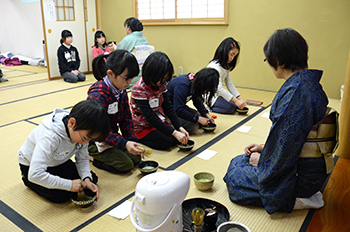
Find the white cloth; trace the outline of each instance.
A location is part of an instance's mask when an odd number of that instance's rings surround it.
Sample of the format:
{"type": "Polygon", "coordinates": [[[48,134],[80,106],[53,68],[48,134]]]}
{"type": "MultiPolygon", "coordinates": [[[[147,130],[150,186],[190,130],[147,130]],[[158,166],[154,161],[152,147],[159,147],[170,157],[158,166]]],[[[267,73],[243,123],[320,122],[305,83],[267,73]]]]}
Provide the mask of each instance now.
{"type": "Polygon", "coordinates": [[[235,98],[236,97],[240,96],[240,94],[233,83],[230,76],[229,71],[229,70],[223,68],[219,63],[215,61],[211,61],[207,67],[216,69],[219,73],[220,76],[217,91],[213,98],[211,102],[211,105],[213,105],[219,96],[223,97],[225,100],[230,101],[234,95],[235,98]],[[225,84],[228,90],[228,91],[224,88],[224,84],[225,84]]]}

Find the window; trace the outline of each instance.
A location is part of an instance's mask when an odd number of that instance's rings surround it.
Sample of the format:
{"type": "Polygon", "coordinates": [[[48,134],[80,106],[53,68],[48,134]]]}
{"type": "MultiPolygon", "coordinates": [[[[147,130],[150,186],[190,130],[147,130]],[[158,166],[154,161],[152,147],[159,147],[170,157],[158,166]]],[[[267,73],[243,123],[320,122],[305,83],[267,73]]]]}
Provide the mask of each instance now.
{"type": "Polygon", "coordinates": [[[56,0],[55,4],[56,8],[57,21],[74,21],[75,18],[74,13],[74,5],[73,0],[56,0]]]}
{"type": "Polygon", "coordinates": [[[196,25],[210,24],[223,25],[228,25],[228,4],[229,0],[133,0],[133,4],[134,16],[140,20],[141,20],[144,25],[189,25],[187,24],[196,25]]]}

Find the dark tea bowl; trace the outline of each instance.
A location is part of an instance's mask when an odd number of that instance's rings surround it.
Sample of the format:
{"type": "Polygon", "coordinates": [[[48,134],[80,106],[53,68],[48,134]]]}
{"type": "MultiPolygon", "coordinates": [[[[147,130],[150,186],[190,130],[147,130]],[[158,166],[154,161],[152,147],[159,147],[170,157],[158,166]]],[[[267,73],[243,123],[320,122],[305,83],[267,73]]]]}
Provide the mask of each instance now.
{"type": "Polygon", "coordinates": [[[236,110],[239,115],[243,115],[247,114],[247,113],[249,109],[250,108],[245,107],[242,109],[237,108],[236,110]]]}
{"type": "Polygon", "coordinates": [[[216,124],[212,123],[208,123],[208,125],[202,127],[204,131],[204,132],[208,133],[213,132],[216,128],[216,124]]]}
{"type": "Polygon", "coordinates": [[[139,171],[143,174],[148,174],[156,172],[158,170],[158,166],[159,166],[158,162],[149,160],[147,161],[142,161],[138,166],[139,171]]]}
{"type": "Polygon", "coordinates": [[[177,145],[181,151],[191,151],[193,149],[194,145],[194,141],[192,140],[188,140],[188,142],[185,146],[185,144],[179,143],[177,145]]]}

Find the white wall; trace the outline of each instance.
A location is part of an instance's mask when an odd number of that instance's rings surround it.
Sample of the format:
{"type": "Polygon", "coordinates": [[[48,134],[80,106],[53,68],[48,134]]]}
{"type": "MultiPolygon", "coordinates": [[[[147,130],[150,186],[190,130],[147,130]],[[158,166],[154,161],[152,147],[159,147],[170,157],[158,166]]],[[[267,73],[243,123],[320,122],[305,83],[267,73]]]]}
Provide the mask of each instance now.
{"type": "Polygon", "coordinates": [[[22,3],[22,0],[0,0],[0,14],[1,18],[0,29],[0,53],[8,52],[8,51],[16,55],[22,55],[31,58],[43,58],[44,54],[42,42],[44,39],[42,25],[42,19],[41,15],[40,2],[22,3]]]}

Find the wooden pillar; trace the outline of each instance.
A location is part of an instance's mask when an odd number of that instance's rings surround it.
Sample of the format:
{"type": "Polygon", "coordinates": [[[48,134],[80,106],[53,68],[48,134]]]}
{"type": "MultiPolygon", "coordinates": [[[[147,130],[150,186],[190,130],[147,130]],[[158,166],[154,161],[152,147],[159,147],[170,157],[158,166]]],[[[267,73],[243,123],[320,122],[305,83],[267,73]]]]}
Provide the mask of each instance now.
{"type": "Polygon", "coordinates": [[[344,86],[344,89],[342,101],[341,108],[339,124],[339,146],[336,152],[335,153],[336,155],[343,158],[350,159],[350,51],[349,54],[347,69],[344,86]]]}
{"type": "Polygon", "coordinates": [[[96,3],[96,15],[97,29],[101,29],[102,27],[101,11],[101,0],[97,0],[95,1],[96,3]]]}

